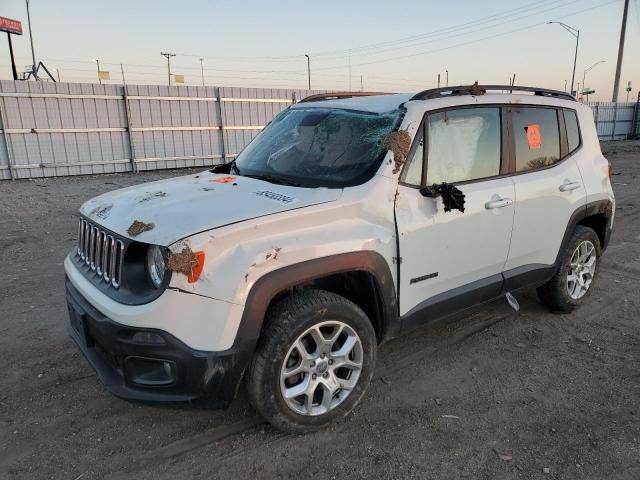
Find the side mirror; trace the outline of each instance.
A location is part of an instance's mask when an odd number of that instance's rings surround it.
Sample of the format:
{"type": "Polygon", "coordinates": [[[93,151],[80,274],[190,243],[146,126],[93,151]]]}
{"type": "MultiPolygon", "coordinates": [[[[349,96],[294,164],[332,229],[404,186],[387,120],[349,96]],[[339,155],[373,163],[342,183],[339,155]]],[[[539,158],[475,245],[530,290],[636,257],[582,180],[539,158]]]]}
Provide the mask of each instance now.
{"type": "Polygon", "coordinates": [[[425,197],[434,197],[437,195],[436,194],[430,187],[424,186],[419,189],[420,194],[425,197]]]}

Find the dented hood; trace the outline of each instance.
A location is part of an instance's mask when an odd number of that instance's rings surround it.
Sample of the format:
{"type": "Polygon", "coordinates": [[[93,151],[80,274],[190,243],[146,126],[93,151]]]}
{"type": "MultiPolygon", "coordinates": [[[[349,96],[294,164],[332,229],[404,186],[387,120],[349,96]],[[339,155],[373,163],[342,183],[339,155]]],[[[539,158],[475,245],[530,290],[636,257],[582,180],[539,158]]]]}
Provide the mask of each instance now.
{"type": "Polygon", "coordinates": [[[122,236],[143,242],[167,246],[179,240],[197,233],[230,224],[290,210],[337,200],[342,193],[342,189],[304,188],[279,185],[247,177],[224,175],[203,172],[197,174],[143,184],[106,193],[87,201],[80,209],[81,214],[90,220],[122,236]],[[134,236],[127,232],[135,221],[153,225],[153,227],[134,236]]]}

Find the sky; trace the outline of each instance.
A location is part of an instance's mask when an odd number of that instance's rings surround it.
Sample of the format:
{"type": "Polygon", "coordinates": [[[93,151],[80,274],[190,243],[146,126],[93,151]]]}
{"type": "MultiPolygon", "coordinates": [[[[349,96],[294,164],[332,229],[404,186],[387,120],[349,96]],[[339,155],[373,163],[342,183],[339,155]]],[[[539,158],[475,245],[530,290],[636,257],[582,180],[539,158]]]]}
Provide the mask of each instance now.
{"type": "MultiPolygon", "coordinates": [[[[121,64],[128,84],[167,84],[167,63],[160,51],[177,54],[171,60],[172,73],[185,75],[185,85],[202,85],[202,65],[206,85],[287,88],[307,88],[307,53],[310,57],[312,89],[363,90],[413,92],[437,86],[438,73],[444,87],[448,70],[449,86],[473,83],[506,84],[515,73],[515,84],[564,90],[570,88],[576,39],[559,25],[545,23],[559,20],[581,31],[575,81],[582,86],[584,70],[603,60],[587,73],[586,87],[597,91],[590,100],[611,101],[624,0],[509,0],[437,2],[427,0],[396,2],[372,0],[325,0],[321,2],[272,0],[268,1],[142,0],[31,0],[30,5],[36,60],[58,70],[61,81],[97,82],[95,57],[100,61],[101,70],[109,70],[112,83],[122,83],[121,64]]],[[[627,81],[632,81],[632,99],[640,88],[640,0],[630,0],[624,59],[621,77],[620,99],[625,101],[627,81]]],[[[31,64],[25,0],[0,0],[0,15],[22,21],[25,35],[12,37],[19,72],[31,64]]],[[[12,78],[7,41],[0,36],[0,79],[12,78]]]]}

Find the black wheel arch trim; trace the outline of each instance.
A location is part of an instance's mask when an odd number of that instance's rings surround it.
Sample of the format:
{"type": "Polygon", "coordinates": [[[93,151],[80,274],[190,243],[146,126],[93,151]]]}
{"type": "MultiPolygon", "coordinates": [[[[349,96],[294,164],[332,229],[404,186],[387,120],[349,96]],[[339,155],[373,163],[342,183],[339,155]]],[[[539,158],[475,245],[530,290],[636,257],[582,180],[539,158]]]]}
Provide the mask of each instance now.
{"type": "Polygon", "coordinates": [[[267,310],[272,300],[282,291],[332,275],[356,271],[363,271],[371,274],[375,282],[376,291],[382,316],[383,338],[389,336],[398,328],[398,309],[395,283],[388,263],[381,254],[373,251],[357,251],[318,258],[283,267],[268,273],[258,279],[247,294],[247,300],[235,340],[241,339],[245,342],[256,344],[260,335],[267,310]]]}
{"type": "Polygon", "coordinates": [[[575,228],[582,220],[595,215],[603,215],[606,219],[606,226],[604,234],[604,241],[601,247],[603,252],[607,248],[611,234],[611,220],[613,213],[613,202],[609,199],[605,199],[590,202],[576,209],[570,218],[561,244],[554,265],[557,266],[559,261],[559,256],[563,247],[572,234],[575,228]]]}

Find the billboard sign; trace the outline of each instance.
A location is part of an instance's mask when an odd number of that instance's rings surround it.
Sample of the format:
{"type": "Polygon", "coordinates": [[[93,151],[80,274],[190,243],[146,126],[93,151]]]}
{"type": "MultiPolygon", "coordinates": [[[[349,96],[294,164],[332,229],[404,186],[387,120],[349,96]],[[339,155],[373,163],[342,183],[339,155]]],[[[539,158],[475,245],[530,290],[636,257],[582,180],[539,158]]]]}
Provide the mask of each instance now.
{"type": "Polygon", "coordinates": [[[20,21],[4,17],[0,17],[0,32],[5,32],[13,34],[22,35],[23,33],[22,29],[22,25],[20,21]]]}

